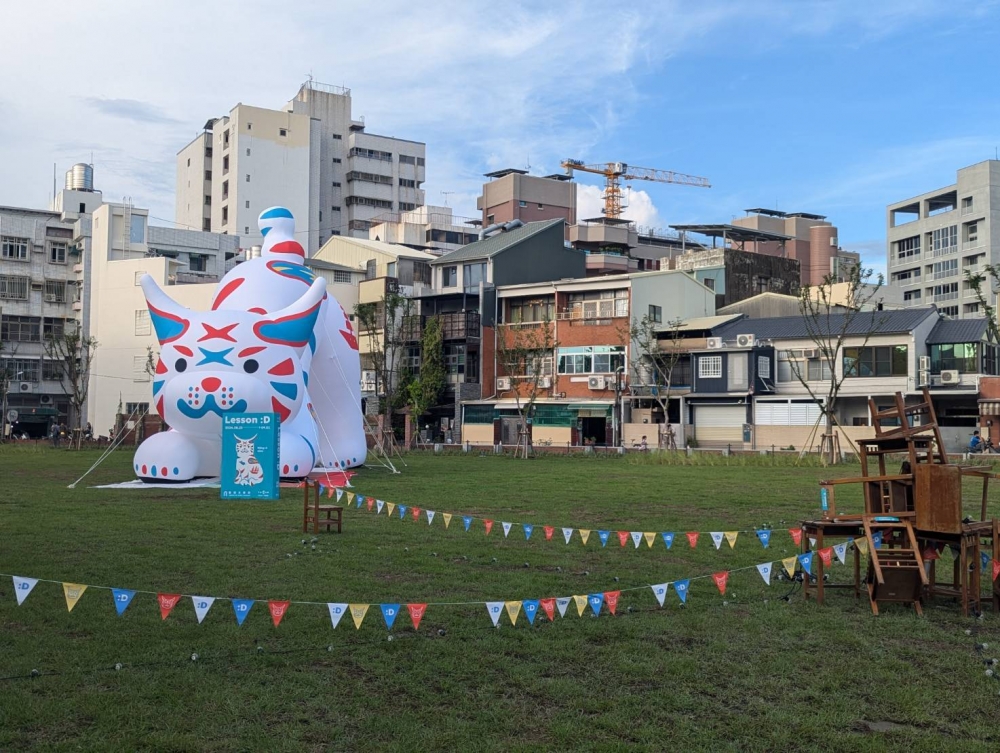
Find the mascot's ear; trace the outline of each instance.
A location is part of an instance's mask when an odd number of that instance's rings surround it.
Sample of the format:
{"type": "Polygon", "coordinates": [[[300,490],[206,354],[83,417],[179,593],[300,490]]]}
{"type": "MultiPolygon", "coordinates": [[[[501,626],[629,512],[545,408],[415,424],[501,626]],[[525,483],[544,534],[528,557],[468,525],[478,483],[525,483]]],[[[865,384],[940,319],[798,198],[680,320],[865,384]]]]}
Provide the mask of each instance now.
{"type": "Polygon", "coordinates": [[[286,308],[267,315],[254,325],[254,333],[261,340],[265,342],[289,346],[302,350],[313,340],[314,330],[321,306],[326,294],[326,284],[324,278],[317,278],[302,297],[286,308]]]}
{"type": "Polygon", "coordinates": [[[161,345],[166,345],[182,337],[187,331],[190,325],[191,311],[179,305],[166,295],[150,275],[146,274],[140,278],[140,284],[144,293],[154,329],[158,340],[161,345]]]}

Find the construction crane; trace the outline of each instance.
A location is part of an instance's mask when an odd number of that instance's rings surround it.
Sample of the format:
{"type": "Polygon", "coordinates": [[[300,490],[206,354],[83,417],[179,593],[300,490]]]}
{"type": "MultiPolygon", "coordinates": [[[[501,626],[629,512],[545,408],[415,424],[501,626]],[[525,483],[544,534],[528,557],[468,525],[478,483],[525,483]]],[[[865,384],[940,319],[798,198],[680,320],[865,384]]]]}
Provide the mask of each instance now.
{"type": "Polygon", "coordinates": [[[574,170],[597,174],[605,176],[606,184],[603,198],[605,203],[604,214],[606,218],[619,219],[623,209],[620,181],[641,180],[664,183],[670,183],[707,188],[712,187],[706,178],[653,168],[635,167],[622,162],[590,164],[586,164],[579,160],[567,159],[560,164],[571,178],[574,170]]]}

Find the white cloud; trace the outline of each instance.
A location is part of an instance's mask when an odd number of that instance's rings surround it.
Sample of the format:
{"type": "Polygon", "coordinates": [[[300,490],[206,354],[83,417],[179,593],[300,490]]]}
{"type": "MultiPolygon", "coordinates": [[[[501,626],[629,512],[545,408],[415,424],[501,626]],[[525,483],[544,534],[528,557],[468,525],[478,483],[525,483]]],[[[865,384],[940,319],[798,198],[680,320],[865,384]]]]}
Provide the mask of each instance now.
{"type": "MultiPolygon", "coordinates": [[[[623,192],[628,201],[628,205],[622,214],[623,218],[634,221],[637,225],[658,228],[663,226],[663,221],[649,194],[642,190],[633,190],[623,192]]],[[[604,205],[603,194],[603,188],[595,185],[577,183],[577,215],[580,220],[602,217],[604,205]]]]}

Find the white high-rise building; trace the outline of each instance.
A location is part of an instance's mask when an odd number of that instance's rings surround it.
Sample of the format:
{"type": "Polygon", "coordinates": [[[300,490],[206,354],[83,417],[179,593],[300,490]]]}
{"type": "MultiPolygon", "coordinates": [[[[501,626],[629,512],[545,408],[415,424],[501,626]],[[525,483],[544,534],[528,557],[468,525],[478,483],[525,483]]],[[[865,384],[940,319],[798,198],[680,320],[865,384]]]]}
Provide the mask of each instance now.
{"type": "Polygon", "coordinates": [[[276,205],[288,207],[296,217],[296,231],[310,255],[334,234],[367,238],[372,219],[389,211],[405,212],[424,205],[425,143],[367,133],[364,119],[352,119],[350,89],[307,81],[281,111],[237,104],[227,116],[207,121],[203,132],[177,154],[176,222],[185,227],[240,236],[245,247],[262,244],[256,219],[263,209],[276,205]]]}
{"type": "MultiPolygon", "coordinates": [[[[1000,265],[1000,161],[988,160],[958,170],[956,183],[887,206],[888,285],[899,290],[904,306],[917,307],[934,303],[944,315],[961,318],[983,316],[976,294],[966,279],[966,273],[982,273],[986,265],[1000,265]]],[[[988,281],[983,288],[995,301],[995,293],[990,293],[988,281]]]]}

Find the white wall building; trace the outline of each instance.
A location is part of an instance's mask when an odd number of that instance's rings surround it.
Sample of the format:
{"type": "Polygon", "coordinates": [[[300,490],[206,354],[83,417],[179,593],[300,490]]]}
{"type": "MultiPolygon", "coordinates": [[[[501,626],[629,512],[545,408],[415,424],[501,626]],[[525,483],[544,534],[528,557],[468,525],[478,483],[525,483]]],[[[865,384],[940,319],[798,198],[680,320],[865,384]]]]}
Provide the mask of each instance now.
{"type": "Polygon", "coordinates": [[[451,207],[423,206],[407,212],[392,212],[382,214],[372,219],[368,237],[373,240],[402,245],[435,254],[442,254],[478,240],[481,220],[454,216],[451,207]]]}
{"type": "Polygon", "coordinates": [[[1000,161],[988,160],[958,170],[956,183],[912,198],[890,204],[887,208],[888,284],[901,290],[904,306],[915,307],[935,304],[944,315],[961,318],[981,316],[980,306],[974,291],[965,279],[965,272],[982,272],[986,264],[1000,264],[1000,161]]]}
{"type": "Polygon", "coordinates": [[[351,90],[308,81],[281,111],[237,104],[227,116],[207,121],[204,131],[177,154],[176,222],[186,227],[242,236],[246,246],[262,244],[257,225],[257,215],[269,206],[280,205],[289,208],[296,218],[296,232],[310,255],[333,235],[351,235],[367,238],[372,218],[388,211],[410,211],[424,204],[425,143],[366,133],[364,119],[355,120],[351,113],[351,90]]]}

